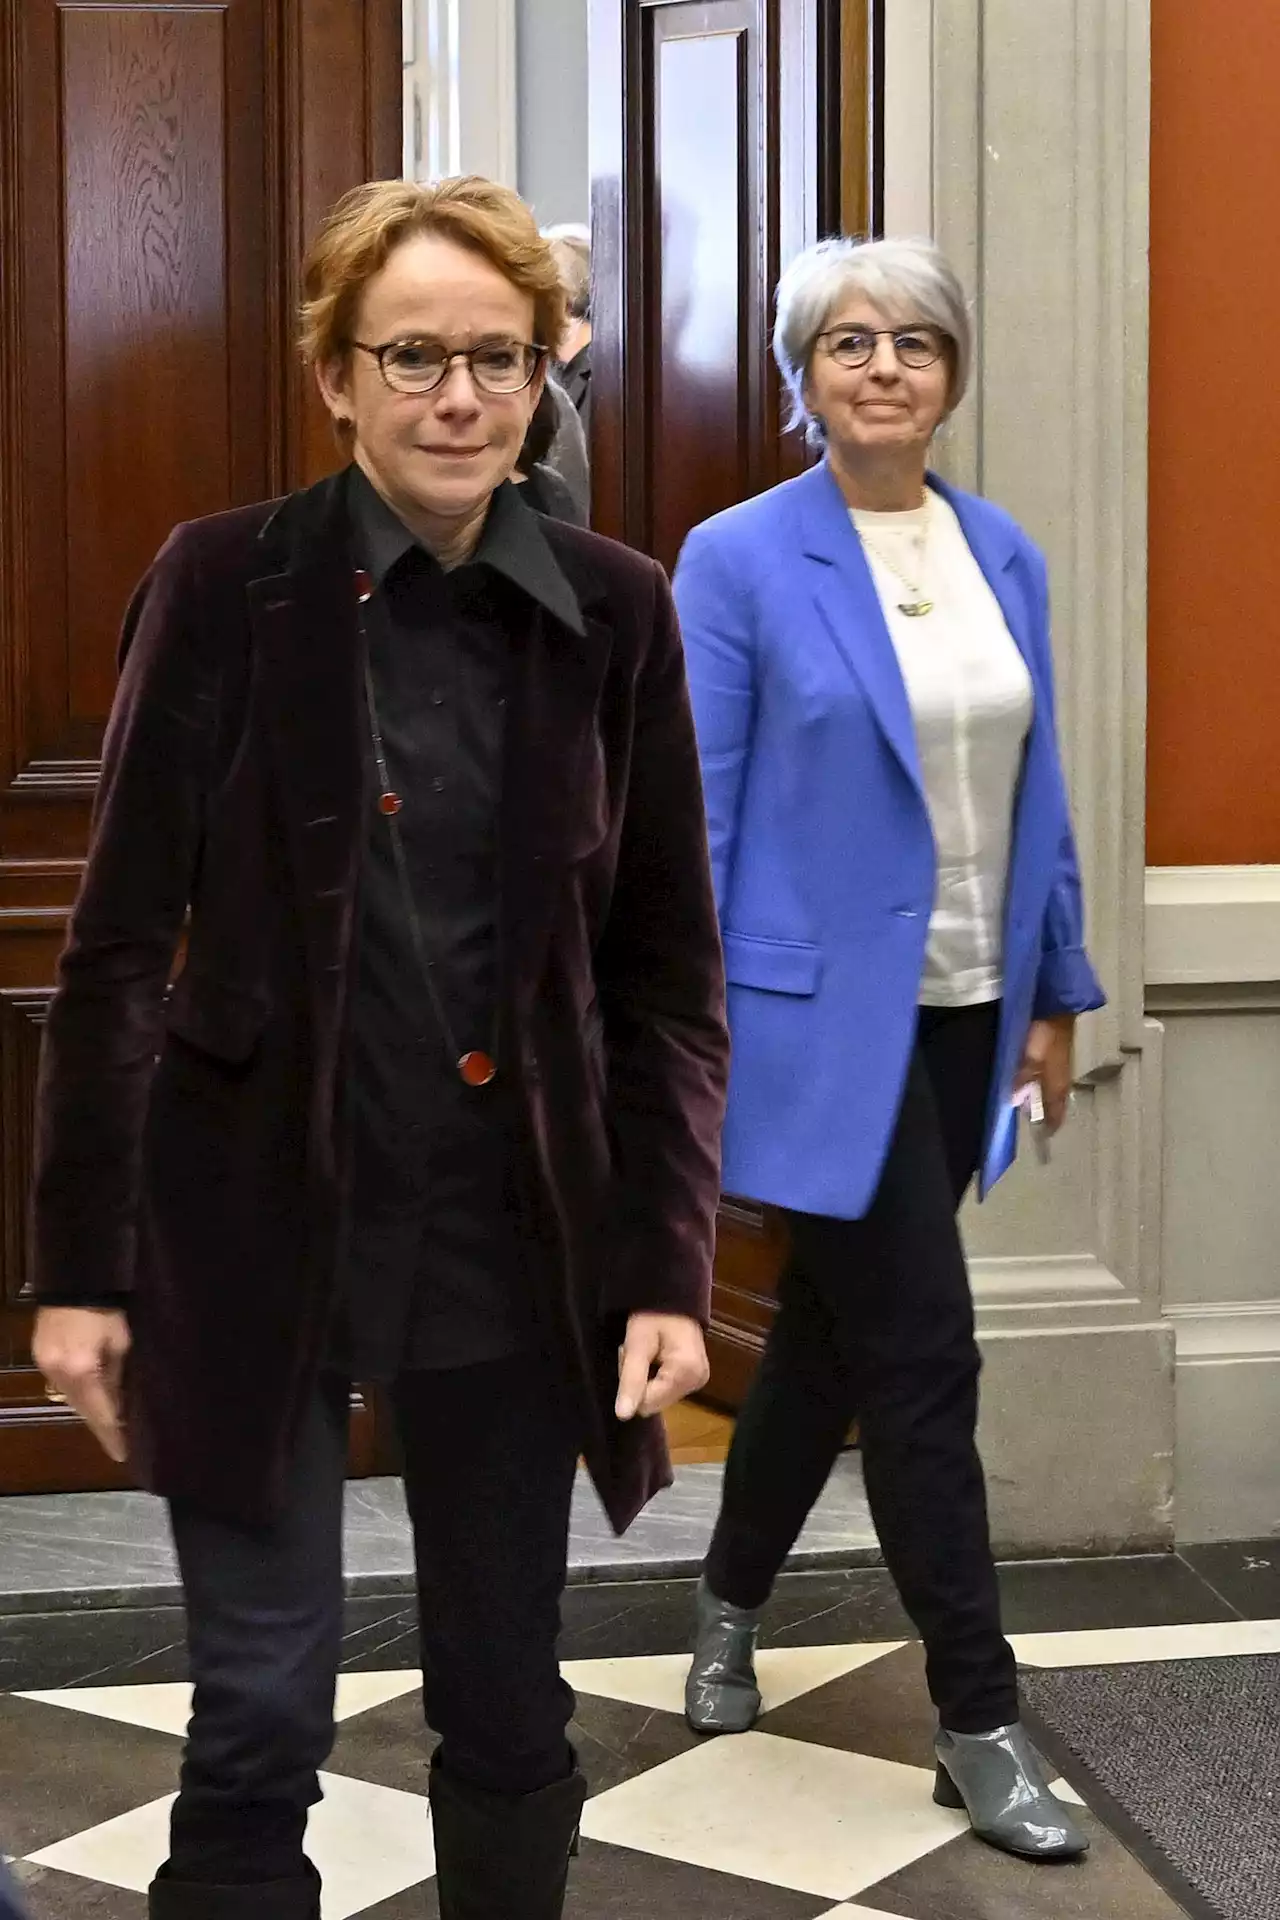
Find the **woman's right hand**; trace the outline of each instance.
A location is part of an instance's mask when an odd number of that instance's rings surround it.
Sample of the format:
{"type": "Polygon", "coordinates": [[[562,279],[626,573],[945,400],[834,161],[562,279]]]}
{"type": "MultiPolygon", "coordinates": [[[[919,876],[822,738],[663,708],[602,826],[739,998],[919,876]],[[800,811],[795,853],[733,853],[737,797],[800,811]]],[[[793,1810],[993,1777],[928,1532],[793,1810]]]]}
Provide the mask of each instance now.
{"type": "Polygon", "coordinates": [[[50,1398],[65,1400],[86,1423],[110,1459],[122,1463],[127,1457],[127,1444],[123,1421],[122,1377],[131,1339],[126,1313],[112,1308],[47,1306],[38,1310],[32,1341],[33,1361],[48,1383],[50,1398]]]}

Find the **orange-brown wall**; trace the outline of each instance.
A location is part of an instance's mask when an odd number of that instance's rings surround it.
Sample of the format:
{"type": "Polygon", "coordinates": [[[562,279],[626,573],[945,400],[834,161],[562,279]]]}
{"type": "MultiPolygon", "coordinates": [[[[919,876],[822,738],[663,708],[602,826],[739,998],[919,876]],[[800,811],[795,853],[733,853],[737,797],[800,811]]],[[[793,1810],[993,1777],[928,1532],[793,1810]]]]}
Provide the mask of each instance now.
{"type": "Polygon", "coordinates": [[[1148,858],[1155,865],[1280,861],[1280,0],[1154,0],[1152,30],[1149,767],[1148,858]]]}

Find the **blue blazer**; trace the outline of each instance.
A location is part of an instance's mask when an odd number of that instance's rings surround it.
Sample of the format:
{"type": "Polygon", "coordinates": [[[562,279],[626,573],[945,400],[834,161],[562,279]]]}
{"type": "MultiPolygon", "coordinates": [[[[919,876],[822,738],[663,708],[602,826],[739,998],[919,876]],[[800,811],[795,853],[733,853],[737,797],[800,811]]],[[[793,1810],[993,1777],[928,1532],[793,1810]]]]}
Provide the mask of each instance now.
{"type": "MultiPolygon", "coordinates": [[[[861,1217],[873,1199],[899,1107],[912,1048],[935,884],[936,855],[906,691],[869,569],[836,481],[824,465],[712,518],[689,534],[674,575],[704,777],[716,893],[725,950],[733,1057],[724,1144],[725,1190],[783,1206],[843,1218],[861,1217]]],[[[1013,1159],[1017,1134],[1009,1098],[1032,1018],[1087,1011],[1104,1001],[1083,945],[1080,880],[1055,727],[1046,570],[1040,552],[1004,510],[931,477],[928,483],[949,501],[1032,675],[1036,703],[1016,797],[1004,926],[1004,991],[979,1185],[984,1195],[1013,1159]]]]}

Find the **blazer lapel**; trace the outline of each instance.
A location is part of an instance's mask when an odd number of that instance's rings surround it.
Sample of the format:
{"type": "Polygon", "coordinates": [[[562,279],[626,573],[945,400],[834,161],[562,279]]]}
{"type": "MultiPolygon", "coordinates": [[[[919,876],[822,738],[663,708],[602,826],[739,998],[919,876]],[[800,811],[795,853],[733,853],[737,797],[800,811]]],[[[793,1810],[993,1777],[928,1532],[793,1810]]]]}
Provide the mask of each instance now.
{"type": "Polygon", "coordinates": [[[346,972],[358,866],[363,778],[359,634],[341,474],[287,500],[261,535],[263,572],[247,585],[257,667],[276,767],[287,842],[297,881],[309,960],[318,986],[337,989],[346,972]]]}
{"type": "Polygon", "coordinates": [[[1019,584],[1015,563],[1019,548],[1008,523],[976,497],[952,487],[934,474],[928,475],[929,485],[952,506],[973,557],[994,593],[1010,633],[1032,675],[1038,696],[1041,691],[1036,651],[1032,641],[1030,605],[1019,584]]]}
{"type": "Polygon", "coordinates": [[[814,598],[824,625],[846,666],[860,684],[889,747],[922,798],[923,788],[915,729],[903,678],[874,583],[839,487],[825,464],[811,470],[796,486],[801,517],[802,547],[811,564],[814,598]]]}

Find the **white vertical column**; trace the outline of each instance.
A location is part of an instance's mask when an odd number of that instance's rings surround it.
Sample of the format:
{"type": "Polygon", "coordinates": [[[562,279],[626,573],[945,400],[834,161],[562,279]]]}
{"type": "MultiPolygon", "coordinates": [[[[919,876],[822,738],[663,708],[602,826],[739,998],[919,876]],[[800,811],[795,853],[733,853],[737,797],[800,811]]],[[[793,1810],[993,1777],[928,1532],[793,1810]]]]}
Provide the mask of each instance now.
{"type": "Polygon", "coordinates": [[[988,1369],[983,1429],[997,1539],[1020,1551],[1158,1544],[1172,1537],[1172,1332],[1160,1314],[1160,1030],[1144,1020],[1142,970],[1144,861],[1147,263],[1150,0],[942,0],[933,9],[932,161],[934,229],[973,297],[979,347],[973,390],[941,446],[939,464],[955,479],[1006,506],[1044,548],[1049,562],[1061,728],[1085,879],[1091,948],[1111,999],[1107,1011],[1082,1027],[1080,1108],[1048,1172],[1025,1165],[965,1224],[988,1369]]]}
{"type": "Polygon", "coordinates": [[[507,185],[517,185],[518,121],[516,0],[403,0],[405,23],[405,174],[423,181],[462,172],[481,174],[507,185]]]}
{"type": "Polygon", "coordinates": [[[933,30],[934,0],[891,0],[884,10],[884,232],[891,237],[929,237],[934,233],[933,167],[933,30]]]}

